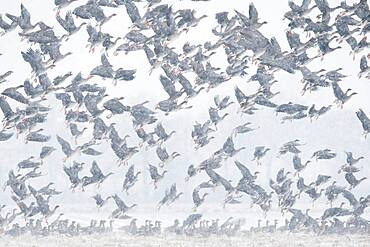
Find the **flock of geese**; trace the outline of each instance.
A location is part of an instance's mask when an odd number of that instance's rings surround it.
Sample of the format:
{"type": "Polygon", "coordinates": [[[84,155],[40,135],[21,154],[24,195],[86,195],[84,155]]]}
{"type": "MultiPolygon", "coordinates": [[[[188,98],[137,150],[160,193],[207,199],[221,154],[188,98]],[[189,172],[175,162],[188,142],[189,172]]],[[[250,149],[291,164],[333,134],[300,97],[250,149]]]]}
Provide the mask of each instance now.
{"type": "MultiPolygon", "coordinates": [[[[200,15],[193,9],[177,9],[159,0],[55,0],[55,19],[65,31],[59,34],[45,22],[35,20],[24,4],[20,5],[20,13],[3,13],[0,17],[1,34],[6,35],[11,32],[18,32],[20,41],[29,43],[29,48],[18,53],[33,71],[19,86],[12,79],[13,71],[1,72],[0,79],[1,85],[7,88],[0,95],[3,129],[0,133],[1,146],[11,139],[20,138],[28,145],[43,143],[40,151],[16,164],[7,164],[9,171],[3,190],[8,191],[14,203],[0,207],[0,233],[16,236],[26,233],[41,235],[56,233],[72,235],[113,232],[113,222],[130,219],[132,223],[119,229],[134,235],[154,235],[165,231],[179,234],[208,236],[214,234],[232,235],[241,231],[244,220],[231,218],[219,225],[219,219],[204,220],[201,214],[193,212],[181,223],[177,218],[172,226],[161,229],[161,221],[146,220],[143,226],[136,226],[136,219],[131,216],[140,205],[125,203],[126,194],[140,181],[143,173],[148,173],[152,181],[144,186],[147,190],[160,191],[159,186],[169,170],[178,168],[173,165],[181,154],[167,149],[177,149],[166,145],[168,140],[176,137],[176,130],[166,129],[158,114],[170,115],[177,111],[191,112],[193,98],[201,97],[235,78],[258,83],[259,88],[249,95],[238,86],[234,87],[234,95],[215,95],[213,105],[208,109],[209,119],[203,123],[195,122],[188,137],[193,139],[195,154],[214,140],[220,122],[229,121],[229,105],[238,105],[238,113],[248,116],[259,110],[281,117],[281,121],[313,121],[329,113],[336,105],[341,108],[357,94],[350,89],[342,89],[342,81],[346,78],[341,69],[312,71],[308,67],[312,61],[322,60],[326,55],[342,48],[351,49],[351,56],[361,56],[358,72],[358,78],[370,78],[370,74],[367,36],[370,30],[370,12],[367,0],[360,0],[354,4],[347,4],[345,0],[339,6],[332,6],[325,0],[288,1],[290,10],[284,14],[284,20],[289,22],[285,35],[291,49],[283,51],[276,38],[266,38],[259,29],[267,23],[260,20],[255,6],[250,2],[247,15],[243,10],[217,13],[212,31],[216,42],[207,41],[203,44],[184,43],[181,52],[171,47],[171,42],[181,36],[185,36],[205,18],[215,18],[200,15]],[[97,157],[108,152],[124,171],[122,185],[112,186],[110,195],[95,194],[90,200],[102,211],[108,202],[117,205],[108,218],[100,221],[92,220],[90,226],[82,226],[75,221],[63,219],[63,205],[55,205],[54,198],[64,194],[53,181],[40,187],[33,182],[44,178],[40,168],[48,164],[44,161],[57,153],[63,153],[62,165],[49,169],[59,169],[61,176],[67,179],[74,193],[86,193],[85,188],[106,183],[114,173],[106,169],[97,157]],[[140,68],[120,67],[110,62],[110,54],[123,57],[129,53],[144,53],[152,71],[162,71],[159,80],[167,97],[150,108],[147,101],[131,105],[125,103],[124,97],[111,97],[106,90],[106,80],[116,84],[126,82],[134,83],[140,68]],[[51,79],[47,74],[72,52],[62,53],[59,49],[66,44],[71,36],[79,32],[88,32],[86,47],[94,57],[101,49],[101,61],[87,74],[69,72],[51,79]],[[273,75],[278,72],[302,75],[302,94],[313,94],[328,87],[331,91],[336,104],[319,107],[315,104],[307,105],[291,102],[279,103],[273,99],[279,92],[272,91],[277,81],[273,75]],[[40,125],[47,123],[49,111],[61,105],[70,134],[51,136],[40,125]],[[127,15],[131,21],[130,28],[117,38],[102,30],[118,15],[127,15]],[[140,171],[129,160],[134,156],[139,156],[142,150],[154,150],[160,163],[153,161],[140,171]],[[130,121],[137,137],[124,136],[116,129],[120,122],[110,121],[119,115],[121,121],[130,121]],[[226,54],[227,68],[212,67],[211,58],[220,53],[226,54]],[[76,157],[88,157],[96,159],[90,164],[76,161],[76,157]],[[256,65],[255,75],[246,74],[246,69],[256,65]],[[60,104],[56,106],[47,104],[52,96],[60,104]],[[110,150],[98,149],[103,142],[109,143],[110,150]],[[114,14],[106,15],[106,9],[118,9],[114,14]],[[136,145],[128,144],[127,138],[137,140],[136,145]],[[319,51],[316,55],[310,55],[313,47],[319,51]],[[81,171],[89,171],[89,175],[81,176],[81,171]],[[309,15],[314,11],[319,11],[319,16],[309,15]],[[51,145],[50,140],[56,140],[59,145],[51,145]],[[96,78],[104,83],[91,83],[96,78]],[[92,130],[92,136],[87,136],[88,130],[92,130]],[[82,136],[89,141],[80,142],[82,136]]],[[[359,196],[350,191],[366,179],[358,166],[365,158],[356,153],[346,152],[347,158],[337,170],[347,183],[339,183],[332,174],[317,174],[315,181],[307,181],[301,173],[314,162],[338,159],[336,150],[324,149],[315,151],[309,160],[302,160],[304,142],[298,139],[282,144],[278,152],[279,157],[290,156],[292,170],[281,168],[269,181],[268,188],[258,182],[259,168],[270,165],[263,161],[266,154],[275,151],[266,146],[254,147],[253,160],[242,161],[233,157],[247,148],[234,142],[252,131],[262,133],[262,129],[247,122],[233,128],[220,147],[199,164],[191,164],[183,176],[186,182],[192,185],[192,179],[202,173],[209,178],[195,186],[191,195],[194,212],[206,202],[217,186],[224,189],[223,205],[244,204],[246,212],[252,206],[259,208],[265,217],[273,205],[277,205],[286,219],[283,225],[264,219],[248,231],[272,232],[277,231],[328,233],[370,233],[370,221],[363,216],[370,203],[370,194],[359,196]],[[239,180],[232,180],[218,170],[227,160],[231,160],[240,173],[239,180]],[[328,202],[319,217],[313,217],[309,211],[320,196],[328,202]],[[303,197],[312,201],[305,212],[297,208],[296,203],[303,197]],[[249,204],[241,200],[248,197],[249,204]],[[260,224],[266,220],[266,227],[260,224]]],[[[173,180],[172,186],[162,191],[163,197],[158,203],[158,210],[175,203],[180,198],[186,196],[173,180]]],[[[364,110],[359,109],[352,115],[359,120],[356,128],[363,128],[364,138],[370,131],[370,120],[364,110]]],[[[0,52],[6,52],[6,47],[2,47],[0,52]]]]}

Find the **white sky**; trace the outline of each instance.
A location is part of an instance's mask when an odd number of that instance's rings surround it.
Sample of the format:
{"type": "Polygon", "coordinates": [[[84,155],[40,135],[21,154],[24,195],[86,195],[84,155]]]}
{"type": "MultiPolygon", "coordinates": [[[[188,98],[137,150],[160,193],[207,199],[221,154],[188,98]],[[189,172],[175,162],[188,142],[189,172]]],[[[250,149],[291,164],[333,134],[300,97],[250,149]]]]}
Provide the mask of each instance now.
{"type": "MultiPolygon", "coordinates": [[[[287,141],[298,139],[307,144],[301,147],[303,160],[309,159],[314,151],[329,148],[338,153],[336,160],[312,162],[301,175],[307,185],[316,179],[317,173],[331,175],[342,184],[347,186],[342,174],[338,175],[336,171],[345,161],[345,151],[352,151],[354,155],[367,157],[359,165],[363,170],[355,175],[361,177],[370,174],[370,169],[368,163],[370,138],[363,139],[361,125],[354,112],[361,107],[370,117],[370,102],[368,96],[370,82],[366,78],[358,79],[359,60],[366,51],[358,54],[354,61],[349,54],[348,44],[343,43],[344,48],[325,56],[323,62],[316,60],[306,66],[313,71],[323,68],[330,70],[342,67],[343,73],[349,76],[339,83],[343,90],[350,88],[359,93],[340,109],[334,106],[330,112],[311,123],[309,119],[281,123],[282,115],[276,116],[271,109],[262,107],[255,115],[238,115],[236,103],[227,109],[231,115],[219,124],[214,140],[204,148],[194,151],[190,133],[195,122],[205,122],[208,118],[208,108],[213,105],[213,98],[215,94],[230,95],[235,102],[233,89],[236,85],[248,94],[256,91],[257,82],[246,82],[255,71],[255,66],[250,66],[247,77],[234,79],[207,93],[203,91],[195,98],[190,101],[193,109],[172,113],[168,116],[158,112],[157,117],[168,131],[177,130],[176,134],[164,144],[168,152],[177,151],[182,155],[166,166],[169,172],[154,191],[147,170],[148,163],[159,164],[155,149],[143,150],[130,160],[129,164],[135,164],[136,169],[143,172],[138,182],[130,191],[129,195],[122,194],[121,189],[124,175],[128,167],[116,167],[116,158],[107,143],[95,148],[105,154],[95,158],[104,173],[112,171],[116,174],[107,179],[99,188],[90,185],[85,192],[68,190],[69,181],[62,169],[63,165],[62,161],[63,155],[55,138],[57,134],[73,143],[69,130],[65,125],[61,105],[51,93],[48,98],[53,110],[49,113],[47,124],[40,126],[46,129],[45,133],[52,135],[52,139],[48,145],[54,145],[59,149],[45,160],[42,169],[45,176],[32,180],[31,184],[37,187],[45,185],[50,181],[56,182],[56,189],[64,193],[51,199],[51,204],[60,204],[66,217],[76,217],[88,221],[93,217],[107,217],[115,206],[112,201],[98,212],[91,196],[98,192],[104,197],[112,193],[119,193],[127,204],[137,203],[141,206],[131,211],[131,215],[141,218],[161,218],[167,221],[173,221],[169,216],[182,217],[193,212],[192,206],[191,192],[196,185],[208,179],[206,174],[200,174],[185,184],[186,169],[191,164],[198,164],[220,148],[234,127],[249,121],[253,123],[253,127],[260,126],[259,130],[234,138],[235,147],[244,146],[248,147],[233,158],[229,158],[217,172],[237,183],[240,173],[234,165],[236,159],[247,165],[253,171],[258,170],[262,172],[257,181],[269,191],[268,182],[269,177],[275,180],[277,171],[283,167],[292,172],[293,168],[291,154],[277,158],[279,147],[287,141]],[[158,212],[156,207],[164,192],[175,181],[179,190],[185,193],[177,202],[168,208],[164,207],[158,212]],[[261,168],[251,161],[255,147],[260,145],[268,146],[272,150],[263,159],[261,168]]],[[[150,68],[143,51],[133,52],[126,55],[122,53],[115,57],[110,50],[109,60],[116,68],[137,69],[136,79],[130,82],[119,82],[115,88],[109,79],[105,81],[95,78],[92,82],[105,86],[110,97],[125,96],[123,102],[130,105],[149,100],[149,108],[167,97],[159,81],[161,70],[157,69],[151,75],[147,74],[150,68]]],[[[200,24],[170,44],[179,50],[186,41],[196,44],[202,44],[207,40],[216,41],[216,37],[212,35],[211,30],[216,24],[214,17],[216,12],[237,10],[247,15],[249,1],[237,0],[230,1],[192,2],[187,1],[162,1],[172,3],[174,10],[184,8],[196,8],[198,17],[205,14],[209,17],[202,20],[200,24]]],[[[88,36],[86,31],[83,27],[79,32],[71,37],[61,48],[62,53],[70,52],[74,54],[57,63],[56,67],[48,72],[50,79],[72,70],[74,75],[81,71],[86,76],[100,61],[100,47],[91,55],[86,47],[88,36]]],[[[272,88],[272,92],[281,91],[272,101],[277,104],[292,102],[308,105],[315,103],[318,108],[333,103],[334,99],[331,87],[301,96],[300,92],[303,86],[300,82],[302,75],[298,72],[294,75],[281,71],[274,74],[278,81],[272,88]]],[[[10,70],[16,72],[8,78],[9,82],[0,85],[0,92],[8,87],[19,85],[30,76],[31,68],[22,59],[21,52],[26,50],[30,45],[19,39],[18,29],[0,38],[0,74],[10,70]]],[[[283,50],[289,49],[285,34],[288,22],[282,20],[282,16],[288,9],[287,1],[253,0],[259,14],[260,20],[269,22],[259,30],[268,38],[276,37],[283,50]]],[[[32,155],[38,156],[42,144],[32,143],[24,145],[24,134],[17,139],[13,137],[10,141],[0,143],[2,158],[0,169],[0,184],[5,183],[9,169],[15,169],[18,162],[32,155]]],[[[20,12],[20,3],[23,2],[31,14],[32,23],[43,21],[54,28],[56,34],[61,36],[65,32],[55,20],[53,1],[37,0],[29,1],[3,1],[0,5],[0,14],[10,13],[16,15],[20,12]]],[[[254,223],[258,217],[262,217],[262,212],[256,207],[249,209],[249,198],[245,195],[242,206],[229,206],[223,210],[221,204],[224,198],[225,193],[220,186],[198,210],[206,216],[223,218],[229,215],[250,216],[249,212],[255,214],[250,223],[254,223]]],[[[105,8],[105,14],[118,13],[116,17],[102,27],[102,31],[111,33],[114,37],[124,36],[131,24],[124,7],[114,9],[105,8]]],[[[112,121],[120,123],[116,126],[122,137],[126,134],[130,134],[129,145],[137,144],[139,140],[133,130],[131,118],[126,114],[106,120],[107,125],[112,121]]],[[[366,180],[353,191],[358,197],[369,194],[370,181],[366,180]]],[[[217,55],[211,58],[212,65],[225,68],[225,56],[220,48],[217,55]]],[[[88,163],[81,175],[88,175],[92,159],[86,156],[75,155],[72,159],[88,163]]],[[[14,203],[10,201],[9,187],[5,192],[0,192],[1,203],[14,203]]],[[[302,195],[297,207],[306,208],[305,203],[309,202],[306,195],[302,195]]],[[[316,209],[326,207],[326,200],[322,197],[317,202],[316,209]]],[[[78,142],[82,143],[91,137],[91,127],[78,142]]],[[[67,8],[71,10],[85,2],[78,1],[67,8]]],[[[329,1],[331,6],[336,6],[340,1],[329,1]]],[[[144,127],[151,132],[155,125],[144,127]]],[[[9,98],[9,103],[15,107],[16,103],[9,98]]],[[[317,53],[316,48],[310,51],[311,55],[317,53]]],[[[61,16],[65,15],[67,9],[62,9],[61,16]]],[[[316,16],[316,10],[309,16],[316,16]]],[[[278,217],[273,212],[270,217],[278,217]]]]}

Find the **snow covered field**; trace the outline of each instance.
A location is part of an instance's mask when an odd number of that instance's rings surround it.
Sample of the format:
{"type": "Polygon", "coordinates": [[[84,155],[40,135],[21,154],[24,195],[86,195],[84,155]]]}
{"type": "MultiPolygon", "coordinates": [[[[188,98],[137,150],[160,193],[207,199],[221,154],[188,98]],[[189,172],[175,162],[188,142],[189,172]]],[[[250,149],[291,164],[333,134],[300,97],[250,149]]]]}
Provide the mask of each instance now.
{"type": "MultiPolygon", "coordinates": [[[[209,179],[204,172],[185,182],[187,169],[190,164],[199,164],[222,146],[227,136],[235,126],[250,121],[261,130],[249,133],[246,137],[234,138],[238,147],[246,146],[246,150],[229,160],[217,171],[235,183],[240,179],[240,173],[234,166],[234,160],[244,161],[253,171],[261,172],[255,182],[270,191],[269,178],[275,179],[277,172],[282,168],[294,173],[291,156],[278,156],[277,152],[283,143],[299,138],[304,142],[302,160],[308,160],[313,152],[320,149],[329,148],[337,152],[337,158],[323,162],[313,162],[300,174],[307,184],[315,180],[318,174],[328,174],[341,185],[348,187],[343,175],[337,172],[339,167],[343,165],[346,157],[344,151],[353,151],[355,156],[364,155],[366,160],[359,165],[361,177],[370,174],[369,156],[369,138],[363,139],[361,126],[354,112],[361,108],[370,114],[370,106],[367,95],[370,90],[368,78],[357,79],[360,55],[353,60],[349,55],[348,44],[344,48],[326,56],[324,60],[317,59],[308,65],[313,72],[322,68],[333,70],[343,66],[343,73],[349,76],[341,84],[345,90],[350,87],[359,94],[346,104],[343,109],[335,107],[324,117],[314,121],[305,120],[282,123],[280,118],[267,110],[261,110],[254,116],[238,115],[236,103],[230,107],[230,116],[219,125],[215,138],[208,146],[195,152],[190,135],[194,123],[208,121],[208,109],[213,103],[213,97],[217,94],[234,96],[234,86],[238,85],[249,94],[255,92],[257,84],[253,82],[245,83],[257,67],[251,64],[246,78],[234,78],[224,85],[201,94],[190,101],[193,108],[189,111],[180,111],[167,116],[159,112],[158,117],[168,130],[176,130],[174,137],[165,144],[169,150],[178,152],[182,155],[168,166],[169,173],[158,185],[157,189],[153,188],[147,167],[149,163],[158,164],[154,150],[142,148],[141,152],[130,160],[129,165],[134,164],[141,173],[138,183],[126,194],[120,189],[128,166],[118,167],[107,141],[99,147],[103,154],[93,158],[77,156],[63,164],[64,157],[55,138],[57,134],[67,138],[70,134],[68,128],[54,128],[65,124],[60,103],[52,95],[47,98],[53,109],[48,116],[48,122],[41,126],[53,137],[49,144],[58,148],[54,155],[46,159],[41,169],[43,177],[32,180],[32,186],[39,188],[52,181],[56,189],[64,193],[51,198],[50,205],[61,205],[60,209],[49,219],[50,223],[62,212],[62,219],[74,220],[84,226],[88,225],[91,219],[107,219],[117,207],[112,200],[98,210],[91,196],[101,193],[105,197],[118,193],[128,205],[139,204],[128,213],[142,225],[146,219],[162,221],[164,227],[173,224],[174,219],[184,220],[191,213],[201,213],[206,220],[219,219],[224,222],[229,216],[247,219],[242,229],[254,227],[261,218],[263,227],[266,220],[278,220],[278,226],[283,226],[285,218],[292,215],[282,215],[277,205],[277,196],[273,195],[272,209],[265,216],[258,206],[251,207],[251,201],[247,195],[243,197],[240,204],[228,205],[223,209],[223,200],[226,194],[221,186],[211,190],[204,204],[194,212],[191,194],[196,185],[209,179]],[[105,173],[113,172],[112,176],[99,186],[91,186],[70,191],[70,182],[63,170],[63,165],[69,166],[74,159],[87,164],[80,176],[88,176],[91,162],[96,159],[105,173]],[[158,209],[158,204],[165,192],[174,182],[184,194],[176,203],[158,209]],[[265,145],[271,149],[259,167],[252,162],[254,146],[265,145]]],[[[282,246],[341,246],[350,247],[370,246],[370,235],[328,235],[322,236],[299,233],[264,233],[242,234],[232,237],[221,236],[201,237],[192,237],[169,235],[135,237],[118,232],[70,237],[54,235],[43,237],[26,234],[16,238],[0,235],[0,246],[46,246],[126,246],[161,246],[165,247],[200,246],[220,247],[225,246],[282,246]]],[[[284,51],[289,49],[285,34],[288,22],[282,20],[283,15],[288,9],[288,1],[266,0],[218,0],[196,3],[190,1],[162,0],[172,5],[174,10],[185,8],[197,8],[197,16],[208,15],[200,24],[169,44],[179,52],[185,40],[195,44],[202,44],[207,40],[216,41],[210,30],[216,25],[215,13],[225,11],[232,13],[236,9],[246,14],[250,1],[256,5],[261,20],[269,22],[261,28],[261,32],[269,38],[276,37],[284,51]]],[[[131,83],[120,83],[115,87],[107,80],[97,79],[93,82],[105,87],[110,96],[125,96],[125,104],[133,105],[148,100],[150,108],[154,110],[155,104],[166,97],[158,79],[162,72],[159,68],[149,75],[150,68],[143,51],[116,56],[109,52],[109,60],[116,65],[138,69],[137,78],[131,83]]],[[[81,71],[85,75],[100,62],[100,47],[94,54],[90,54],[85,46],[88,36],[84,28],[62,46],[63,53],[69,51],[73,53],[48,72],[51,78],[70,71],[76,74],[81,71]]],[[[281,92],[273,100],[279,104],[291,101],[309,106],[314,103],[320,106],[332,104],[334,99],[331,88],[301,96],[301,73],[289,74],[280,70],[274,75],[278,81],[272,90],[281,92]]],[[[17,31],[6,34],[0,41],[0,46],[3,56],[1,72],[16,70],[9,83],[0,85],[0,92],[10,85],[22,83],[30,75],[30,68],[22,59],[19,51],[26,51],[31,45],[19,39],[17,31]]],[[[24,135],[0,146],[2,161],[0,168],[0,185],[4,184],[10,169],[15,170],[18,162],[38,153],[42,144],[24,145],[24,135]]],[[[25,0],[9,1],[1,0],[0,13],[19,13],[19,4],[24,3],[32,14],[33,20],[41,20],[53,26],[58,34],[65,33],[55,19],[52,0],[25,0]]],[[[116,17],[103,26],[102,30],[120,38],[131,24],[122,7],[116,10],[105,8],[106,14],[117,13],[116,17]]],[[[313,202],[304,192],[293,207],[304,212],[309,207],[312,218],[319,219],[330,204],[324,196],[313,202]]],[[[114,116],[108,122],[121,122],[117,128],[120,134],[130,134],[129,145],[137,145],[138,141],[130,120],[114,116]]],[[[8,189],[0,192],[0,204],[7,204],[6,213],[17,206],[11,198],[12,192],[8,189]]],[[[369,194],[370,178],[351,191],[358,198],[369,194]]],[[[212,59],[212,65],[225,68],[225,58],[223,52],[218,52],[212,59]]],[[[350,208],[348,201],[340,197],[332,206],[338,206],[345,202],[344,208],[350,208]]],[[[78,140],[82,143],[91,139],[91,128],[78,140]]],[[[115,228],[129,224],[129,220],[114,220],[115,228]]],[[[88,0],[76,2],[62,12],[63,16],[69,10],[88,0]]],[[[337,6],[341,0],[329,0],[331,6],[337,6]]],[[[366,209],[362,216],[369,220],[370,210],[366,209]]],[[[20,216],[14,221],[23,225],[25,220],[20,216]]],[[[309,51],[310,55],[316,55],[316,48],[309,51]]],[[[31,203],[31,197],[26,199],[27,206],[31,203]]],[[[348,5],[358,1],[347,0],[348,5]]]]}
{"type": "Polygon", "coordinates": [[[349,235],[351,236],[336,235],[316,236],[308,234],[298,234],[276,233],[271,234],[259,233],[251,235],[228,237],[220,237],[214,236],[209,238],[193,237],[186,237],[170,235],[163,235],[159,237],[133,237],[116,233],[110,233],[112,234],[71,237],[50,236],[46,237],[22,236],[17,238],[5,237],[0,238],[0,246],[18,247],[29,246],[45,247],[74,246],[94,247],[101,246],[144,247],[148,246],[155,247],[189,247],[193,246],[206,247],[240,247],[244,246],[249,247],[269,246],[280,247],[298,246],[303,247],[311,247],[315,246],[330,247],[361,247],[370,246],[370,235],[349,235]]]}

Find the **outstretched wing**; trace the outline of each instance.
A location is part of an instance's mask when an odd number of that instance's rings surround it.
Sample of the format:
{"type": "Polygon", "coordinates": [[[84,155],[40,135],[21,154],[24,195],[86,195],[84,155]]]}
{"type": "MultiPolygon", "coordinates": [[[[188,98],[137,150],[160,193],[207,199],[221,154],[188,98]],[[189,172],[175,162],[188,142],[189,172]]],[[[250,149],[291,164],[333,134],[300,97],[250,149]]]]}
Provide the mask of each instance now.
{"type": "Polygon", "coordinates": [[[252,24],[253,23],[257,23],[258,21],[258,14],[257,10],[252,2],[251,4],[250,2],[249,9],[249,18],[252,24]]]}
{"type": "Polygon", "coordinates": [[[57,134],[57,140],[60,145],[61,145],[62,149],[63,152],[67,155],[71,153],[72,153],[72,149],[69,143],[65,140],[59,136],[57,134]]]}
{"type": "Polygon", "coordinates": [[[67,25],[69,29],[75,29],[76,27],[74,22],[73,15],[71,11],[68,11],[65,18],[66,25],[67,25]]]}
{"type": "Polygon", "coordinates": [[[125,176],[127,178],[135,176],[134,175],[134,165],[131,165],[128,170],[125,176]]]}
{"type": "Polygon", "coordinates": [[[356,113],[357,116],[360,121],[361,121],[363,129],[366,131],[370,131],[370,121],[368,117],[366,115],[362,109],[359,109],[356,113]]]}
{"type": "Polygon", "coordinates": [[[354,206],[358,204],[358,202],[354,195],[350,192],[346,190],[342,191],[342,194],[344,198],[348,200],[350,204],[354,206]]]}
{"type": "Polygon", "coordinates": [[[366,71],[368,68],[367,60],[365,55],[361,57],[360,64],[360,68],[361,72],[364,71],[366,71]]]}
{"type": "Polygon", "coordinates": [[[338,100],[343,99],[344,95],[343,91],[342,90],[336,82],[332,82],[332,86],[333,90],[335,96],[338,100]]]}
{"type": "Polygon", "coordinates": [[[64,28],[62,29],[68,30],[68,25],[66,21],[67,20],[65,20],[62,18],[61,17],[58,13],[56,16],[56,18],[57,22],[64,28]]]}
{"type": "Polygon", "coordinates": [[[303,0],[301,7],[303,10],[307,10],[311,2],[311,0],[303,0]]]}
{"type": "Polygon", "coordinates": [[[93,161],[92,166],[90,170],[90,172],[93,176],[94,177],[99,177],[103,176],[103,174],[101,170],[98,166],[97,162],[95,161],[93,161]]]}
{"type": "Polygon", "coordinates": [[[236,97],[239,104],[244,103],[247,98],[245,94],[236,86],[234,90],[235,92],[235,97],[236,97]]]}
{"type": "Polygon", "coordinates": [[[26,21],[26,22],[30,22],[30,14],[23,4],[21,4],[21,15],[22,19],[26,21]]]}
{"type": "Polygon", "coordinates": [[[244,178],[248,179],[252,177],[252,175],[249,169],[240,162],[236,160],[234,162],[235,164],[242,174],[243,178],[244,178]]]}
{"type": "Polygon", "coordinates": [[[103,53],[101,57],[101,61],[102,65],[108,67],[112,67],[112,66],[108,60],[105,54],[103,53]]]}
{"type": "Polygon", "coordinates": [[[152,179],[153,179],[157,176],[159,175],[158,172],[157,168],[156,167],[149,164],[149,171],[152,179]]]}

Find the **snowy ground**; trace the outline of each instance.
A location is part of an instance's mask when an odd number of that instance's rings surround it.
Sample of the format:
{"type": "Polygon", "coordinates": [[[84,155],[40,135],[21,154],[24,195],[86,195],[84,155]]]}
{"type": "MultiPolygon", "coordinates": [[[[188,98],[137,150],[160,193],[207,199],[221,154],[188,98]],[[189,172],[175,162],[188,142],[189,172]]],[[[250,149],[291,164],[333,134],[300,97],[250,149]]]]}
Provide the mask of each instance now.
{"type": "Polygon", "coordinates": [[[276,247],[299,246],[303,247],[307,246],[311,246],[359,247],[370,246],[370,235],[353,235],[347,236],[339,235],[317,236],[306,234],[299,234],[277,233],[270,234],[260,233],[250,235],[230,237],[218,237],[216,236],[208,238],[194,237],[186,237],[169,235],[165,235],[158,237],[133,237],[116,233],[110,233],[112,234],[87,236],[69,237],[52,236],[46,237],[23,236],[16,238],[8,237],[0,237],[0,246],[12,246],[16,247],[29,246],[43,246],[47,247],[60,246],[110,246],[141,247],[152,246],[158,247],[163,246],[170,247],[174,246],[179,247],[198,246],[202,247],[211,246],[223,247],[224,246],[246,246],[251,247],[256,246],[272,246],[276,247]]]}
{"type": "MultiPolygon", "coordinates": [[[[279,118],[264,109],[254,116],[237,116],[235,106],[230,107],[231,117],[219,125],[219,130],[215,135],[216,139],[205,148],[194,153],[190,135],[194,121],[205,122],[208,118],[208,108],[213,104],[213,95],[232,95],[235,84],[248,94],[254,92],[256,83],[246,83],[246,78],[237,78],[222,86],[207,93],[203,92],[191,101],[192,111],[182,111],[166,116],[159,112],[158,116],[168,130],[177,130],[176,136],[167,142],[166,146],[182,154],[175,163],[168,165],[169,173],[158,186],[157,190],[152,189],[147,168],[148,163],[158,162],[154,152],[142,150],[141,154],[130,160],[143,175],[128,196],[123,193],[123,199],[129,204],[136,203],[140,205],[129,213],[143,225],[145,219],[161,220],[167,227],[175,218],[183,219],[192,213],[191,193],[195,186],[209,178],[204,173],[185,183],[186,170],[190,163],[198,164],[222,146],[229,131],[240,123],[252,120],[254,128],[258,126],[264,130],[250,133],[247,138],[236,138],[237,147],[245,145],[248,149],[234,157],[250,166],[252,170],[262,172],[256,181],[267,189],[269,179],[274,178],[280,167],[292,172],[291,156],[277,157],[277,150],[283,143],[298,138],[305,142],[303,160],[309,159],[311,153],[321,148],[330,148],[338,152],[338,158],[327,162],[313,163],[301,174],[307,182],[314,181],[318,173],[329,174],[343,185],[347,185],[342,174],[337,174],[338,167],[345,161],[344,150],[352,151],[357,155],[369,156],[369,138],[365,140],[361,135],[362,129],[354,111],[361,107],[370,113],[370,106],[366,92],[370,92],[370,85],[366,78],[357,79],[360,55],[353,61],[348,56],[349,51],[347,46],[325,57],[324,61],[313,61],[308,67],[314,71],[324,67],[329,70],[343,67],[343,73],[350,76],[340,85],[345,89],[350,87],[357,92],[362,92],[345,105],[343,109],[335,108],[326,116],[312,123],[308,120],[282,124],[279,118]],[[176,204],[157,210],[157,204],[163,196],[164,192],[175,181],[184,195],[176,204]],[[261,167],[251,162],[253,150],[256,145],[268,145],[272,150],[265,158],[261,167]]],[[[70,237],[51,236],[45,237],[23,236],[16,238],[0,235],[0,246],[163,246],[249,246],[370,246],[370,236],[359,235],[339,236],[318,236],[280,233],[233,237],[194,238],[174,236],[148,237],[134,237],[113,233],[105,235],[70,237]]],[[[120,187],[127,167],[118,167],[108,147],[103,147],[104,155],[96,159],[104,172],[112,171],[116,173],[98,188],[93,186],[84,190],[70,191],[68,178],[63,172],[63,155],[59,148],[55,155],[46,160],[42,168],[43,178],[32,180],[32,186],[41,187],[51,181],[55,182],[56,189],[64,192],[59,196],[51,199],[52,205],[58,204],[62,206],[58,213],[64,212],[63,219],[73,219],[87,226],[91,219],[106,219],[116,207],[112,200],[99,211],[90,197],[100,192],[104,197],[116,193],[122,195],[120,187]]],[[[149,66],[143,52],[134,52],[127,55],[109,56],[110,61],[117,66],[138,69],[137,78],[133,83],[123,83],[113,87],[110,82],[98,80],[94,81],[107,87],[107,92],[112,96],[125,96],[125,104],[133,105],[149,99],[151,108],[166,97],[158,79],[161,70],[153,71],[152,75],[148,76],[149,66]]],[[[211,4],[169,0],[175,10],[181,8],[196,8],[198,15],[205,14],[209,15],[199,25],[171,45],[179,50],[184,42],[189,40],[196,45],[215,38],[209,31],[215,24],[215,12],[239,10],[245,14],[251,1],[233,0],[231,4],[223,4],[229,1],[215,1],[211,4]]],[[[307,105],[315,103],[319,106],[331,104],[334,100],[331,88],[299,97],[302,87],[300,73],[292,75],[280,71],[276,73],[277,82],[273,89],[281,92],[275,99],[278,104],[290,101],[307,105]]],[[[48,73],[51,78],[69,71],[87,73],[99,63],[100,55],[98,51],[92,56],[85,47],[87,38],[86,30],[82,30],[61,47],[63,52],[72,51],[73,55],[60,62],[57,67],[48,73]]],[[[203,214],[204,218],[225,220],[230,216],[248,218],[245,228],[256,226],[258,219],[263,218],[263,212],[257,207],[249,208],[250,202],[246,196],[241,205],[232,205],[222,208],[223,188],[217,188],[197,212],[203,214]]],[[[29,77],[30,69],[19,53],[29,48],[29,44],[19,41],[18,30],[4,36],[0,41],[2,52],[2,72],[13,70],[17,72],[10,77],[12,83],[21,83],[29,77]]],[[[258,0],[253,1],[259,11],[260,19],[269,21],[260,31],[269,38],[275,36],[285,51],[289,48],[284,34],[288,23],[281,21],[283,13],[289,10],[287,1],[258,0]]],[[[38,155],[41,145],[23,145],[24,136],[1,145],[2,163],[0,167],[0,184],[5,183],[9,169],[16,169],[16,163],[33,155],[38,155]]],[[[56,22],[51,1],[38,0],[28,1],[17,0],[0,4],[0,13],[19,13],[19,6],[22,1],[31,12],[33,20],[42,20],[54,27],[58,35],[64,32],[56,22]]],[[[51,95],[49,101],[54,105],[58,104],[48,116],[48,124],[42,127],[53,137],[49,144],[58,147],[55,137],[56,133],[66,138],[70,136],[67,128],[54,128],[64,123],[59,102],[51,95]]],[[[102,28],[116,37],[125,35],[123,31],[130,23],[122,8],[115,10],[106,9],[108,14],[114,11],[120,14],[102,28]]],[[[240,178],[240,174],[233,164],[234,160],[230,160],[218,171],[235,182],[240,178]]],[[[121,134],[131,134],[129,145],[138,144],[129,118],[117,127],[121,134]]],[[[328,205],[324,198],[319,198],[309,213],[315,218],[319,217],[328,205]]],[[[358,197],[369,194],[370,178],[351,191],[358,197]]],[[[267,215],[268,220],[279,219],[279,227],[284,221],[274,202],[273,208],[267,215]]],[[[11,209],[16,204],[10,199],[11,191],[0,192],[0,200],[11,209]]],[[[307,195],[303,195],[294,207],[305,210],[311,203],[307,195]]],[[[212,60],[212,65],[223,67],[224,57],[216,56],[212,60]]],[[[74,157],[78,161],[83,161],[88,164],[81,175],[88,175],[91,160],[74,157]]],[[[364,175],[370,173],[367,159],[360,167],[364,175]]],[[[128,225],[127,221],[115,222],[115,226],[128,225]]],[[[336,6],[341,0],[332,0],[329,5],[336,6]]],[[[333,206],[339,206],[344,199],[340,198],[333,206]]],[[[366,219],[370,216],[370,209],[363,214],[366,219]]],[[[4,84],[0,86],[1,91],[11,84],[4,84]]],[[[63,13],[79,5],[75,3],[63,13]]],[[[116,116],[111,121],[123,121],[116,116]]],[[[255,67],[251,66],[250,73],[254,73],[255,67]]],[[[349,5],[355,2],[346,0],[349,5]]],[[[92,135],[88,132],[85,139],[92,135]]]]}

